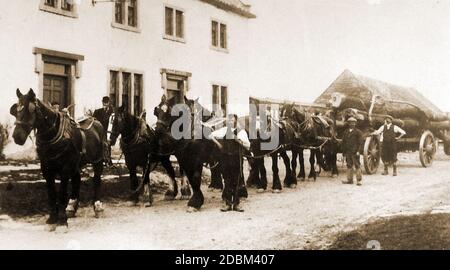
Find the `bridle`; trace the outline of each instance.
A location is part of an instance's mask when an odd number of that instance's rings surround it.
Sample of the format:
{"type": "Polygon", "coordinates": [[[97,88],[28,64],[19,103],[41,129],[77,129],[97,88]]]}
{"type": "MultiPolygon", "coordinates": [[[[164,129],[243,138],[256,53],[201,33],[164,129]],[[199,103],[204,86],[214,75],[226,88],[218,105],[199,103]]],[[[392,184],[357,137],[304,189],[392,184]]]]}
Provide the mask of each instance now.
{"type": "MultiPolygon", "coordinates": [[[[21,126],[26,128],[25,129],[32,131],[36,131],[37,127],[36,126],[37,119],[40,117],[45,119],[47,117],[43,117],[41,109],[37,100],[32,103],[35,107],[35,116],[36,118],[33,125],[27,122],[19,120],[16,119],[15,123],[13,123],[17,126],[21,126]]],[[[46,135],[55,130],[58,119],[56,116],[51,127],[44,131],[39,133],[37,133],[37,135],[42,136],[46,135]]]]}

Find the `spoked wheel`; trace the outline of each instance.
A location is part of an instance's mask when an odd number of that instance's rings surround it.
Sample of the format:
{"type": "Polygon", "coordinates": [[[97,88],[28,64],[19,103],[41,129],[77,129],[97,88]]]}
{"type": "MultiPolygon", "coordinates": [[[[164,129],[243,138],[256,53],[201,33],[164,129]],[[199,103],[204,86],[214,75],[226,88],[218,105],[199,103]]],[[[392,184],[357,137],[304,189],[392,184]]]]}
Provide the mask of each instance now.
{"type": "Polygon", "coordinates": [[[380,143],[378,138],[374,136],[371,136],[366,138],[364,146],[364,164],[365,170],[367,174],[372,175],[376,173],[378,169],[380,163],[381,155],[380,147],[380,143]]]}
{"type": "Polygon", "coordinates": [[[437,149],[437,145],[435,137],[431,131],[425,131],[422,135],[420,141],[419,149],[419,153],[420,161],[423,167],[429,167],[432,165],[437,149]]]}

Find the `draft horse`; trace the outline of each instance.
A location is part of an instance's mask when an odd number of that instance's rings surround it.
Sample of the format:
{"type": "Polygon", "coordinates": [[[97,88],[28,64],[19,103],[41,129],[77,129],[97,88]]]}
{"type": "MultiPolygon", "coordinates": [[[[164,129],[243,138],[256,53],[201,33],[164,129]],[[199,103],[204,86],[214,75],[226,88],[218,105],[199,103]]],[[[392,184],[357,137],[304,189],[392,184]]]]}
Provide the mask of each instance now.
{"type": "MultiPolygon", "coordinates": [[[[170,155],[161,155],[156,152],[156,139],[155,132],[146,123],[143,117],[136,116],[129,113],[126,106],[123,105],[116,110],[114,115],[111,136],[111,144],[115,145],[120,134],[120,146],[125,158],[125,162],[130,174],[130,184],[131,194],[130,199],[133,204],[139,203],[139,193],[144,185],[150,183],[150,172],[160,163],[165,168],[171,180],[170,188],[165,195],[165,200],[174,200],[178,193],[178,188],[175,176],[175,171],[170,160],[170,155]],[[143,168],[143,180],[140,186],[137,174],[137,167],[143,168]]],[[[149,188],[149,206],[153,203],[153,199],[150,187],[149,188]]]]}
{"type": "Polygon", "coordinates": [[[24,145],[31,132],[36,129],[36,140],[37,152],[41,165],[41,170],[46,182],[50,215],[46,223],[50,226],[50,230],[54,230],[59,225],[68,227],[68,216],[75,216],[78,207],[81,181],[80,170],[83,165],[92,164],[94,171],[93,182],[94,186],[93,205],[96,218],[104,210],[100,198],[101,176],[103,172],[104,150],[106,143],[106,135],[101,124],[97,120],[90,118],[79,124],[75,123],[68,115],[54,110],[49,106],[39,100],[31,88],[25,96],[17,89],[18,102],[11,107],[10,112],[16,119],[13,135],[14,142],[19,145],[24,145]],[[69,204],[68,201],[68,183],[71,179],[72,187],[69,204]],[[55,179],[62,180],[57,194],[55,179]]]}
{"type": "Polygon", "coordinates": [[[337,142],[334,135],[333,121],[329,118],[324,116],[316,116],[304,110],[299,110],[294,105],[287,104],[289,105],[284,105],[284,109],[291,120],[298,128],[298,133],[292,147],[292,168],[294,176],[295,176],[297,165],[297,156],[299,157],[300,171],[298,177],[303,181],[306,179],[303,153],[305,149],[309,149],[311,152],[309,162],[310,160],[310,171],[307,179],[317,179],[317,173],[315,167],[316,161],[321,168],[332,171],[333,175],[337,175],[337,166],[332,166],[332,160],[336,158],[337,150],[337,142]]]}
{"type": "MultiPolygon", "coordinates": [[[[175,139],[172,133],[172,124],[181,117],[186,117],[186,115],[178,116],[173,116],[172,111],[177,103],[175,98],[167,99],[164,94],[160,103],[155,109],[154,113],[158,120],[156,126],[155,130],[157,141],[157,146],[158,152],[165,153],[173,153],[176,157],[179,163],[180,168],[188,179],[190,185],[191,185],[193,194],[188,203],[188,212],[195,212],[199,210],[204,203],[204,197],[201,189],[203,165],[205,163],[213,164],[212,157],[212,153],[215,149],[214,143],[208,140],[200,139],[196,140],[193,136],[192,129],[188,130],[192,137],[190,138],[179,138],[175,139]]],[[[190,119],[189,123],[193,126],[194,122],[192,115],[189,114],[190,119]]],[[[178,130],[182,132],[185,130],[178,130]]]]}

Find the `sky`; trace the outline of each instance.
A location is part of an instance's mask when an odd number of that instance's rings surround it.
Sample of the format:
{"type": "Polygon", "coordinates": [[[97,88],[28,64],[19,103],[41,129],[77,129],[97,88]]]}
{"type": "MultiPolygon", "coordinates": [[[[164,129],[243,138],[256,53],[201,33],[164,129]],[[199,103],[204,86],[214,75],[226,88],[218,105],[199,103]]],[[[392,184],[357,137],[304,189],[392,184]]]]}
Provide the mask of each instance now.
{"type": "Polygon", "coordinates": [[[294,100],[300,102],[312,102],[346,69],[358,74],[403,86],[416,88],[440,108],[444,111],[450,112],[450,18],[450,0],[244,0],[252,6],[252,10],[258,17],[250,22],[252,40],[250,56],[252,58],[251,89],[256,89],[254,96],[294,100]]]}

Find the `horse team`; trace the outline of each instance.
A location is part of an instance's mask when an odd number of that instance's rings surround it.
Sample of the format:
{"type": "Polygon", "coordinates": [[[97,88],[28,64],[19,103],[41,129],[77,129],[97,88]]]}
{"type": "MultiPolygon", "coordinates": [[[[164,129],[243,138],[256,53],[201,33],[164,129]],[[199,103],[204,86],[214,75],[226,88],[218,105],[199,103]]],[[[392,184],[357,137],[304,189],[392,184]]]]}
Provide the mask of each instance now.
{"type": "MultiPolygon", "coordinates": [[[[259,192],[265,192],[268,184],[264,160],[266,156],[271,157],[273,174],[272,189],[274,193],[280,192],[283,187],[296,188],[298,179],[306,180],[303,152],[306,148],[311,150],[310,160],[311,168],[308,178],[316,179],[317,175],[315,163],[320,167],[331,171],[334,177],[338,173],[336,164],[337,144],[333,128],[333,122],[330,118],[315,115],[289,104],[282,106],[279,121],[269,120],[279,131],[278,145],[272,150],[262,150],[261,145],[265,141],[260,134],[264,130],[258,130],[258,137],[249,139],[249,146],[245,143],[249,128],[250,117],[235,119],[240,125],[224,127],[224,136],[217,136],[218,132],[206,124],[215,117],[196,100],[183,99],[191,114],[190,138],[175,138],[171,129],[180,116],[173,116],[172,112],[177,103],[175,98],[169,99],[164,95],[160,103],[153,111],[158,120],[154,129],[150,128],[142,117],[134,116],[123,106],[115,110],[112,132],[109,143],[101,123],[93,118],[87,119],[80,123],[75,122],[69,115],[58,111],[38,99],[32,89],[26,94],[22,94],[18,88],[17,92],[18,102],[11,107],[10,112],[16,119],[13,135],[14,142],[19,145],[24,145],[31,132],[35,129],[37,151],[41,164],[41,169],[46,182],[50,215],[47,221],[53,231],[58,226],[68,226],[68,217],[75,217],[78,208],[81,178],[80,169],[89,163],[94,167],[93,188],[93,206],[96,218],[104,211],[101,199],[101,177],[105,155],[110,143],[114,145],[120,135],[120,144],[130,176],[130,201],[134,204],[138,203],[140,192],[145,185],[150,185],[150,173],[159,163],[164,167],[171,180],[165,199],[174,200],[179,191],[170,157],[175,156],[183,175],[181,197],[188,199],[188,212],[198,211],[204,203],[204,197],[201,189],[203,168],[208,164],[211,171],[211,189],[223,189],[224,206],[221,211],[244,211],[239,205],[239,198],[247,197],[246,186],[256,187],[259,192]],[[282,184],[279,175],[278,156],[282,157],[286,170],[286,176],[282,184]],[[250,166],[249,178],[245,184],[243,169],[243,160],[246,156],[250,166]],[[209,129],[206,134],[195,134],[195,125],[200,125],[202,130],[209,129]],[[143,180],[139,182],[137,175],[137,167],[143,168],[143,180]],[[55,179],[62,181],[58,192],[56,188],[55,179]],[[298,156],[300,164],[300,173],[296,175],[298,156]],[[287,154],[287,151],[292,151],[292,161],[287,154]],[[71,184],[71,195],[68,194],[68,184],[71,184]]],[[[148,204],[153,202],[151,188],[147,188],[149,192],[148,204]]]]}

